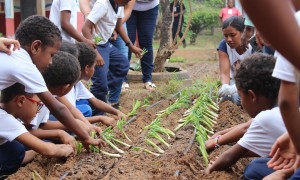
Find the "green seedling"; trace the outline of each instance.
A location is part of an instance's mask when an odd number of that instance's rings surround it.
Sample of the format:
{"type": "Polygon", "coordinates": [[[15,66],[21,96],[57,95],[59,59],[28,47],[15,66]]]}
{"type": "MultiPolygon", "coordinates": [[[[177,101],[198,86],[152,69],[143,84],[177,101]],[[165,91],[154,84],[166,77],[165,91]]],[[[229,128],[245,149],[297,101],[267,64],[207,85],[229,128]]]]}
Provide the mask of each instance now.
{"type": "Polygon", "coordinates": [[[121,120],[117,121],[117,127],[122,133],[128,141],[132,142],[132,141],[127,135],[123,127],[126,123],[126,121],[122,118],[121,120]]]}
{"type": "Polygon", "coordinates": [[[145,48],[142,49],[141,57],[142,57],[149,51],[145,48]]]}
{"type": "Polygon", "coordinates": [[[140,106],[141,108],[141,101],[138,100],[134,102],[134,99],[133,102],[133,106],[132,111],[127,114],[129,118],[130,117],[131,117],[137,114],[137,111],[140,106]]]}
{"type": "Polygon", "coordinates": [[[157,156],[161,156],[159,155],[161,154],[155,153],[145,148],[137,147],[138,146],[130,148],[135,151],[139,151],[142,150],[147,153],[150,154],[157,156]]]}
{"type": "Polygon", "coordinates": [[[103,40],[100,36],[96,36],[95,38],[94,36],[94,41],[96,44],[100,43],[101,40],[103,40]]]}

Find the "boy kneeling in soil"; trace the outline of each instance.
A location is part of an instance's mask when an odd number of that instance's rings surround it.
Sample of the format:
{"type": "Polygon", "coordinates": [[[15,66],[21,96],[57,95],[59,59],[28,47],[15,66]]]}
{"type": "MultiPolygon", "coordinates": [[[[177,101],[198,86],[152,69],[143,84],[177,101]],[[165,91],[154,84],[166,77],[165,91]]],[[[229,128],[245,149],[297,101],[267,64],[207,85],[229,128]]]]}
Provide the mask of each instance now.
{"type": "Polygon", "coordinates": [[[272,74],[275,64],[275,60],[273,56],[268,56],[261,54],[254,54],[245,59],[241,64],[241,66],[237,71],[235,76],[236,84],[241,100],[242,105],[247,112],[253,119],[251,124],[244,136],[233,146],[219,157],[216,161],[205,170],[206,174],[217,170],[224,170],[238,161],[241,157],[266,157],[270,153],[272,146],[278,137],[286,131],[279,109],[277,106],[277,98],[279,90],[280,81],[272,76],[272,74]]]}
{"type": "MultiPolygon", "coordinates": [[[[81,67],[81,74],[79,79],[75,85],[67,95],[65,96],[68,100],[74,107],[76,106],[91,123],[100,122],[106,125],[114,126],[117,122],[112,118],[105,116],[98,115],[92,116],[92,110],[90,104],[96,109],[100,111],[105,112],[116,115],[116,121],[122,118],[126,120],[127,116],[119,110],[114,108],[106,103],[96,98],[84,85],[81,80],[89,81],[94,73],[94,69],[96,65],[96,52],[85,43],[80,42],[73,46],[78,50],[78,57],[79,63],[81,67]]],[[[61,50],[67,51],[71,51],[73,44],[66,42],[62,42],[61,50]]]]}
{"type": "Polygon", "coordinates": [[[18,170],[20,166],[27,163],[31,161],[36,154],[36,152],[46,156],[53,157],[66,157],[73,153],[73,149],[71,145],[64,145],[66,144],[57,145],[50,143],[42,141],[36,137],[29,133],[20,121],[21,120],[26,126],[30,123],[36,114],[41,108],[43,104],[35,94],[25,92],[25,87],[21,84],[17,83],[1,91],[0,116],[1,125],[0,128],[0,177],[4,175],[8,175],[13,173],[18,170]],[[26,151],[25,147],[32,149],[33,150],[26,151]]]}

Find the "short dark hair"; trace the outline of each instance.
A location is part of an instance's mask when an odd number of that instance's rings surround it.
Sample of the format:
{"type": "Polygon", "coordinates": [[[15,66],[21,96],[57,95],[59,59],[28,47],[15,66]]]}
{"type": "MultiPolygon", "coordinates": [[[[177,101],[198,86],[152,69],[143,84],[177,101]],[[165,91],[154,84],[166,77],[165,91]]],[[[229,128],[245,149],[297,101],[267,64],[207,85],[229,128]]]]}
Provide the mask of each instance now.
{"type": "Polygon", "coordinates": [[[62,51],[67,52],[71,54],[77,58],[78,58],[79,52],[76,45],[73,43],[68,42],[66,41],[62,41],[62,42],[61,46],[59,50],[62,51]]]}
{"type": "Polygon", "coordinates": [[[16,83],[6,88],[1,91],[1,100],[0,98],[1,103],[8,103],[13,100],[16,96],[23,95],[25,95],[29,97],[33,97],[34,94],[25,92],[25,86],[19,83],[16,83]]]}
{"type": "Polygon", "coordinates": [[[231,26],[241,32],[243,32],[245,27],[244,22],[244,18],[240,16],[232,16],[230,17],[223,22],[222,29],[224,29],[228,27],[229,26],[231,26]]]}
{"type": "Polygon", "coordinates": [[[49,19],[43,16],[35,15],[33,15],[22,21],[16,30],[15,36],[16,38],[20,43],[23,48],[27,45],[31,45],[33,41],[38,40],[42,41],[42,47],[50,46],[54,46],[55,41],[61,41],[62,37],[60,32],[57,26],[52,23],[49,19]]]}
{"type": "Polygon", "coordinates": [[[87,65],[91,67],[95,62],[96,60],[96,54],[95,50],[90,47],[90,46],[85,43],[81,42],[77,42],[79,43],[76,43],[79,54],[78,59],[82,70],[83,69],[87,66],[87,65]]]}
{"type": "Polygon", "coordinates": [[[236,87],[246,93],[250,90],[259,95],[272,99],[277,99],[279,91],[280,84],[280,80],[276,78],[272,77],[272,73],[275,66],[276,61],[274,57],[270,55],[265,55],[261,53],[256,53],[244,59],[240,67],[236,72],[235,77],[236,87]]]}
{"type": "Polygon", "coordinates": [[[73,84],[79,79],[80,73],[80,66],[78,61],[75,56],[71,55],[71,54],[66,52],[58,51],[53,57],[52,62],[43,73],[43,76],[46,83],[48,87],[55,87],[64,86],[68,84],[73,84]]]}

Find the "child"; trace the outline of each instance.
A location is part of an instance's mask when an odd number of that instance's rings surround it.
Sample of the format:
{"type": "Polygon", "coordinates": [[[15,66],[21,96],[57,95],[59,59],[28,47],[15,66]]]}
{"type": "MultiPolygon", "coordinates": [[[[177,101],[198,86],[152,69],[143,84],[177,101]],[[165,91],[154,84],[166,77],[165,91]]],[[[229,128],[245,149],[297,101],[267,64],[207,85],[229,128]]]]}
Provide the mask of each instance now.
{"type": "MultiPolygon", "coordinates": [[[[77,85],[76,83],[74,90],[77,87],[82,87],[83,91],[78,91],[78,93],[76,97],[77,103],[82,103],[82,100],[87,99],[90,104],[96,109],[101,110],[99,111],[105,112],[116,115],[116,120],[118,120],[122,118],[126,120],[127,116],[119,110],[114,108],[106,103],[96,98],[83,86],[82,82],[78,81],[77,85]]],[[[77,47],[79,51],[79,55],[78,58],[81,68],[81,75],[80,80],[82,80],[89,81],[94,73],[95,63],[95,54],[90,47],[89,47],[84,43],[76,43],[77,47]]]]}
{"type": "MultiPolygon", "coordinates": [[[[100,54],[103,58],[105,62],[104,67],[95,66],[95,72],[92,78],[93,84],[91,88],[91,91],[96,98],[102,100],[103,102],[107,102],[106,96],[109,90],[109,95],[108,102],[117,108],[119,102],[119,98],[123,81],[129,69],[129,63],[125,56],[121,54],[121,52],[109,42],[109,40],[113,33],[114,29],[117,31],[131,51],[135,53],[139,58],[143,50],[134,46],[131,42],[122,25],[122,19],[124,10],[123,6],[127,4],[128,0],[123,1],[115,0],[97,0],[94,4],[92,10],[88,16],[83,26],[82,31],[83,34],[86,38],[91,39],[94,37],[99,37],[103,39],[97,44],[97,49],[100,54]]],[[[95,115],[102,113],[96,110],[95,115]]]]}
{"type": "Polygon", "coordinates": [[[280,112],[277,106],[277,99],[279,88],[279,80],[272,77],[272,73],[275,63],[273,56],[268,56],[258,53],[247,58],[241,63],[241,67],[237,71],[235,77],[237,89],[241,99],[242,106],[253,119],[251,124],[244,136],[233,146],[219,157],[212,165],[205,170],[208,173],[218,170],[222,170],[229,167],[242,157],[249,156],[258,156],[263,157],[268,156],[275,141],[279,136],[286,132],[280,112]]]}
{"type": "Polygon", "coordinates": [[[0,177],[4,175],[8,175],[13,173],[18,170],[21,165],[27,163],[32,160],[36,153],[32,151],[35,151],[43,155],[51,157],[68,157],[73,151],[72,146],[63,144],[59,145],[44,142],[29,133],[26,129],[18,119],[22,120],[25,125],[29,124],[36,114],[41,108],[43,104],[38,98],[35,94],[25,92],[25,87],[18,83],[16,83],[11,86],[3,90],[2,91],[0,107],[0,118],[1,122],[0,131],[0,177]],[[24,146],[25,146],[33,150],[30,151],[26,151],[24,146]]]}
{"type": "MultiPolygon", "coordinates": [[[[78,61],[74,56],[66,52],[58,51],[53,57],[52,64],[48,66],[48,67],[43,73],[44,78],[46,82],[48,88],[53,95],[62,96],[69,92],[71,88],[76,82],[80,75],[80,69],[78,61]]],[[[31,123],[31,126],[26,126],[30,133],[41,139],[58,140],[63,143],[67,144],[74,145],[74,138],[64,131],[59,129],[67,129],[63,126],[56,123],[55,127],[52,122],[52,124],[48,124],[47,121],[49,120],[49,110],[45,107],[43,107],[31,123]],[[40,127],[41,129],[38,129],[40,127]],[[44,129],[46,130],[40,130],[44,129]]],[[[88,127],[83,123],[78,122],[81,124],[81,127],[88,127]]]]}
{"type": "Polygon", "coordinates": [[[83,43],[77,43],[76,46],[72,44],[67,42],[62,42],[61,50],[72,53],[75,55],[79,53],[78,59],[81,67],[81,73],[80,77],[75,85],[67,95],[65,96],[72,105],[77,107],[87,119],[90,123],[101,122],[106,125],[110,125],[114,126],[115,122],[113,118],[108,117],[104,116],[95,116],[89,117],[93,114],[90,106],[89,107],[89,102],[97,109],[101,110],[103,112],[108,112],[117,116],[117,120],[122,118],[127,119],[126,115],[120,111],[105,103],[95,98],[88,90],[83,84],[80,80],[89,81],[94,72],[94,70],[96,63],[96,53],[87,44],[83,43]],[[75,50],[78,51],[80,52],[75,52],[75,50]]]}
{"type": "Polygon", "coordinates": [[[12,54],[8,55],[0,52],[0,91],[18,82],[25,86],[25,91],[29,93],[36,93],[43,102],[56,117],[65,125],[78,135],[87,149],[89,144],[98,145],[101,140],[96,140],[90,137],[88,132],[81,128],[78,123],[75,122],[73,117],[65,106],[56,100],[48,90],[40,72],[43,72],[51,62],[53,56],[59,48],[61,43],[61,37],[59,29],[48,19],[42,16],[32,16],[21,22],[21,23],[17,29],[15,35],[21,46],[21,50],[12,52],[12,54]]]}
{"type": "Polygon", "coordinates": [[[75,40],[81,42],[85,42],[91,46],[91,47],[95,48],[96,46],[95,42],[89,39],[87,39],[78,32],[75,28],[77,28],[77,5],[76,0],[53,0],[51,7],[49,19],[60,29],[62,36],[63,40],[70,42],[75,43],[75,40]]]}

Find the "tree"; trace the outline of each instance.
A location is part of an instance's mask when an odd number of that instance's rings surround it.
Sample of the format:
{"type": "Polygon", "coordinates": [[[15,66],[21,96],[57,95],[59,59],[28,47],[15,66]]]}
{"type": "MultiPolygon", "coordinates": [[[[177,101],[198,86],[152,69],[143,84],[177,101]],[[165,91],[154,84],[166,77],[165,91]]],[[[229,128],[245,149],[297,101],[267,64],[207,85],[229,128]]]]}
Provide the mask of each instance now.
{"type": "MultiPolygon", "coordinates": [[[[170,58],[173,53],[174,53],[176,48],[181,44],[186,35],[190,25],[191,19],[192,18],[191,13],[192,13],[190,0],[188,0],[190,9],[190,17],[187,26],[183,35],[181,39],[175,44],[172,40],[172,34],[171,32],[173,20],[169,9],[170,4],[169,0],[161,0],[160,3],[161,8],[163,9],[162,14],[162,24],[160,32],[161,32],[160,46],[156,55],[154,63],[154,72],[162,72],[164,69],[164,65],[166,61],[166,59],[170,58]]],[[[178,27],[179,26],[180,27],[182,15],[180,15],[180,19],[178,27]]],[[[178,29],[175,38],[176,39],[177,37],[179,28],[178,29]]]]}

